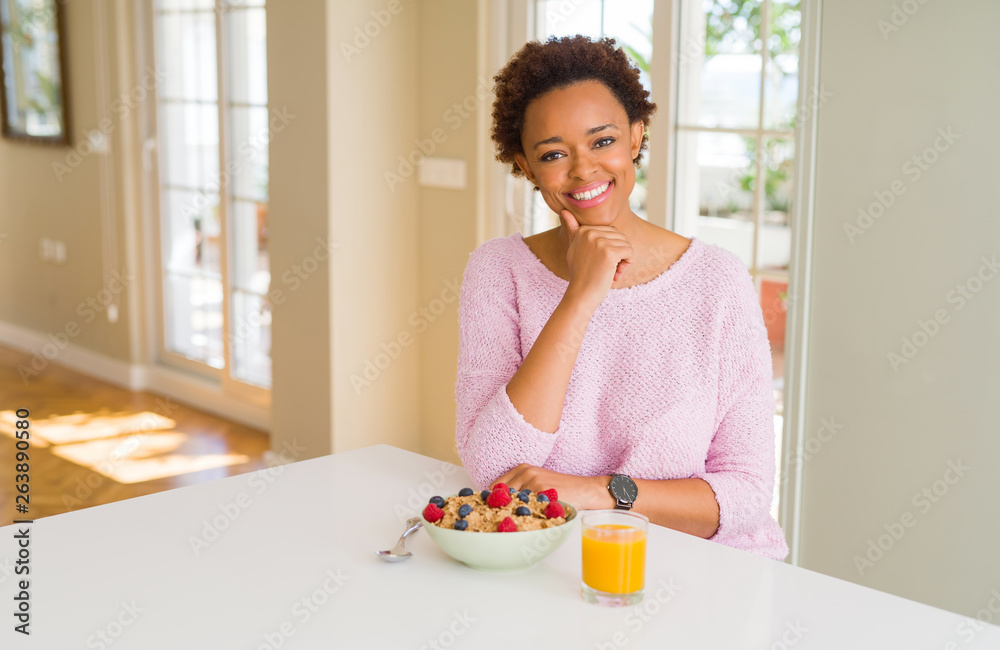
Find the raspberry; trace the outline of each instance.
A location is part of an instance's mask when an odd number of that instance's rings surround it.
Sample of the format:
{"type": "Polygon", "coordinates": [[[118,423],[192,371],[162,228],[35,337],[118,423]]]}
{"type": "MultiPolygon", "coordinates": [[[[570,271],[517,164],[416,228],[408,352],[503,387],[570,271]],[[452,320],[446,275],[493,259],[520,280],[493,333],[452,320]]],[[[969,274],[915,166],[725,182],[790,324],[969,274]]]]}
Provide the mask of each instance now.
{"type": "Polygon", "coordinates": [[[505,490],[491,492],[485,503],[490,507],[495,508],[500,508],[508,505],[511,501],[510,494],[505,490]]]}
{"type": "Polygon", "coordinates": [[[507,484],[501,482],[496,484],[492,487],[492,491],[508,491],[509,487],[507,484]]]}
{"type": "Polygon", "coordinates": [[[547,496],[550,501],[554,502],[558,500],[558,494],[555,488],[550,488],[550,489],[538,492],[538,494],[543,494],[547,496]]]}
{"type": "Polygon", "coordinates": [[[426,520],[431,523],[436,522],[442,519],[444,515],[443,510],[434,503],[429,503],[423,511],[423,515],[426,520]]]}
{"type": "Polygon", "coordinates": [[[509,517],[505,517],[497,526],[497,532],[515,532],[518,530],[515,522],[509,517]]]}
{"type": "Polygon", "coordinates": [[[546,508],[544,512],[545,516],[550,519],[565,516],[565,511],[561,504],[557,502],[553,501],[546,508]]]}

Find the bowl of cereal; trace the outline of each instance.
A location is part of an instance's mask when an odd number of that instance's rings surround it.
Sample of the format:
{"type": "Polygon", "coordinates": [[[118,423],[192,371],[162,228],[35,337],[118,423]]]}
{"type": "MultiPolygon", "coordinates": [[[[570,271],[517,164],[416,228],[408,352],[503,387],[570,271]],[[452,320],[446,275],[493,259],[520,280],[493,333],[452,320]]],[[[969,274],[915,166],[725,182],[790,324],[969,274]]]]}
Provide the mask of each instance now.
{"type": "Polygon", "coordinates": [[[554,489],[536,493],[526,490],[518,492],[500,482],[491,489],[477,492],[468,487],[449,497],[432,497],[423,512],[424,527],[431,538],[446,554],[472,568],[492,572],[509,572],[527,570],[547,556],[567,540],[578,511],[571,505],[559,499],[554,489]]]}

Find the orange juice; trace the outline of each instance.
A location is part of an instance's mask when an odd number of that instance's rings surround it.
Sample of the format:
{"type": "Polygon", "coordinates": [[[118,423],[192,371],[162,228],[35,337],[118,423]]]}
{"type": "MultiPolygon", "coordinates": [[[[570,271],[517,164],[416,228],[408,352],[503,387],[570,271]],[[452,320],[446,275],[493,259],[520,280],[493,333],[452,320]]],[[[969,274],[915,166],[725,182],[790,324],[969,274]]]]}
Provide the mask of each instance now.
{"type": "Polygon", "coordinates": [[[644,530],[625,525],[603,524],[584,528],[582,538],[582,570],[583,582],[592,589],[611,594],[627,594],[642,590],[644,585],[646,534],[644,530]]]}

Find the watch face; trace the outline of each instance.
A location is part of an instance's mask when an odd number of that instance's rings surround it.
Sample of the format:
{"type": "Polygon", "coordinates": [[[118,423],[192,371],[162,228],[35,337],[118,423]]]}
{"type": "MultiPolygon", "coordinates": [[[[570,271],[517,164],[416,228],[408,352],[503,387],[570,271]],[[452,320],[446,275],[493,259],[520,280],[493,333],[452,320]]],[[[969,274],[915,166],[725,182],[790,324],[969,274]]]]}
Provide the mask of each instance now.
{"type": "Polygon", "coordinates": [[[628,477],[623,475],[615,475],[612,479],[609,486],[613,494],[616,498],[629,503],[634,502],[638,495],[638,489],[636,483],[628,477]]]}

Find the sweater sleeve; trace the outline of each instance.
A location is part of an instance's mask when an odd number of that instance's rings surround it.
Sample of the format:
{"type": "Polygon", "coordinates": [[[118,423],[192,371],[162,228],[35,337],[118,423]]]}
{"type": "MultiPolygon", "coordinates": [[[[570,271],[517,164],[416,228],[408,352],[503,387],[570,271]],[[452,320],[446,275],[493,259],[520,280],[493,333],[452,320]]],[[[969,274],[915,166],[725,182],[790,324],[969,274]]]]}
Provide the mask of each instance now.
{"type": "Polygon", "coordinates": [[[458,453],[469,475],[480,489],[486,488],[498,477],[521,462],[542,466],[550,455],[559,433],[543,432],[527,422],[511,403],[505,388],[522,362],[519,318],[516,299],[516,288],[509,264],[497,248],[504,240],[492,240],[477,248],[470,256],[461,287],[459,306],[459,354],[456,386],[457,418],[456,440],[458,453]]]}
{"type": "Polygon", "coordinates": [[[726,284],[720,341],[719,403],[716,419],[718,425],[707,454],[705,472],[694,475],[710,484],[720,508],[720,524],[712,540],[746,550],[766,548],[774,559],[782,559],[788,552],[779,527],[770,515],[775,473],[774,408],[770,346],[752,279],[740,262],[735,279],[726,284]]]}

